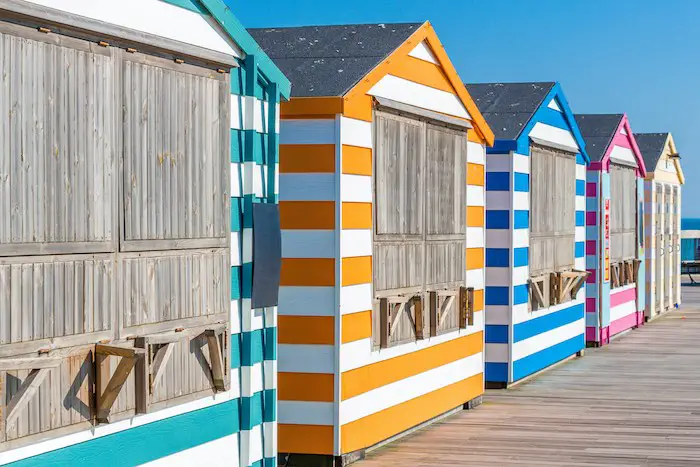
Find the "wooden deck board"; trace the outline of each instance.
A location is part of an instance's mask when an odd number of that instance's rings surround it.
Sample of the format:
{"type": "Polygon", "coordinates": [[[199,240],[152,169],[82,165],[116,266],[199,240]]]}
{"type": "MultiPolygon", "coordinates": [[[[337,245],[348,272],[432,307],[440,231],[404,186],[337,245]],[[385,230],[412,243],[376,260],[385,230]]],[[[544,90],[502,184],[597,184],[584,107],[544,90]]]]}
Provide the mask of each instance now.
{"type": "Polygon", "coordinates": [[[683,307],[616,340],[608,346],[597,349],[588,349],[584,358],[572,360],[514,389],[487,391],[483,405],[475,410],[462,412],[371,453],[357,467],[388,466],[414,466],[418,467],[483,465],[584,466],[700,466],[700,287],[683,287],[683,307]]]}

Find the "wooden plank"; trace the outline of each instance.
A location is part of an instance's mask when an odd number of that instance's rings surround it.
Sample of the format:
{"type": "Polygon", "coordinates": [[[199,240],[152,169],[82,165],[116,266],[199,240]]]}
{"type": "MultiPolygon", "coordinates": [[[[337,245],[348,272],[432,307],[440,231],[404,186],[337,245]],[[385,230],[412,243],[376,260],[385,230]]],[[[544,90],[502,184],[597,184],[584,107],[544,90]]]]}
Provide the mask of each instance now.
{"type": "MultiPolygon", "coordinates": [[[[114,373],[109,380],[103,392],[97,394],[97,420],[102,423],[110,423],[109,417],[111,409],[124,384],[135,365],[137,358],[133,357],[122,357],[114,373]]],[[[98,366],[98,380],[102,378],[101,372],[103,372],[107,369],[98,366]]]]}
{"type": "Polygon", "coordinates": [[[380,328],[380,348],[388,348],[389,344],[390,333],[391,323],[391,316],[389,310],[389,304],[387,298],[382,298],[379,302],[380,328]]]}
{"type": "Polygon", "coordinates": [[[5,427],[12,427],[32,399],[37,393],[39,387],[48,375],[50,370],[46,368],[32,370],[7,405],[5,409],[5,427]]]}
{"type": "Polygon", "coordinates": [[[97,344],[95,347],[95,351],[97,355],[115,356],[127,358],[134,358],[138,354],[144,354],[146,350],[138,348],[130,348],[117,346],[113,345],[103,344],[97,344]]]}
{"type": "Polygon", "coordinates": [[[166,366],[172,355],[175,343],[169,343],[165,344],[162,344],[156,353],[151,364],[151,375],[150,380],[151,392],[155,391],[164,375],[166,366]]]}
{"type": "Polygon", "coordinates": [[[60,367],[62,361],[62,357],[37,357],[35,358],[4,358],[0,359],[0,371],[28,370],[41,369],[48,369],[60,367]]]}
{"type": "Polygon", "coordinates": [[[212,377],[215,389],[218,391],[225,391],[227,387],[225,376],[225,370],[221,346],[219,341],[219,337],[221,334],[213,330],[204,331],[208,347],[208,353],[210,361],[212,377]]]}

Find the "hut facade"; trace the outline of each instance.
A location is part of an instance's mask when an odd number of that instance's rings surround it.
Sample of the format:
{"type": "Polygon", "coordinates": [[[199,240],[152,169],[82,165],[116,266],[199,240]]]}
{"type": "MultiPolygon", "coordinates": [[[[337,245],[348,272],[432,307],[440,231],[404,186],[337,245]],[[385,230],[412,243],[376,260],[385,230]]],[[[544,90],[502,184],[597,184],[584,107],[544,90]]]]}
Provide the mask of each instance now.
{"type": "Polygon", "coordinates": [[[390,24],[258,29],[250,32],[293,82],[293,98],[283,105],[280,138],[280,201],[283,251],[279,325],[279,451],[288,465],[325,465],[329,458],[359,458],[365,450],[444,413],[477,404],[483,391],[484,185],[484,150],[494,137],[461,82],[430,23],[418,24],[390,24]]]}
{"type": "Polygon", "coordinates": [[[592,114],[575,116],[585,140],[591,161],[587,175],[586,190],[586,267],[590,273],[586,299],[587,341],[589,345],[598,346],[608,343],[614,335],[643,323],[645,304],[645,262],[643,221],[645,164],[625,114],[592,114]]]}
{"type": "Polygon", "coordinates": [[[190,465],[206,459],[214,465],[272,465],[276,462],[275,401],[276,304],[281,250],[275,179],[278,151],[278,101],[289,96],[289,83],[220,0],[5,0],[0,5],[0,398],[0,465],[190,465]]]}
{"type": "Polygon", "coordinates": [[[486,151],[486,378],[489,386],[504,387],[585,349],[584,299],[585,295],[584,218],[584,188],[587,157],[584,143],[559,83],[506,83],[468,84],[467,88],[495,133],[496,143],[486,151]]]}
{"type": "Polygon", "coordinates": [[[639,133],[634,135],[645,163],[647,174],[644,184],[644,219],[646,282],[645,319],[650,320],[662,313],[680,305],[681,301],[680,276],[681,272],[681,188],[685,180],[675,143],[670,133],[639,133]]]}

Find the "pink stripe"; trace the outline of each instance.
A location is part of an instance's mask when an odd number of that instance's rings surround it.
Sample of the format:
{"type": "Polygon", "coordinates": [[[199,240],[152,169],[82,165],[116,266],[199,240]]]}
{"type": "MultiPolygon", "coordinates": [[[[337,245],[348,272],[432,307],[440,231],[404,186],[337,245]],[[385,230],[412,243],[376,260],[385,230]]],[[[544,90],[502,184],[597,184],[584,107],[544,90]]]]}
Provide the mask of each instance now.
{"type": "Polygon", "coordinates": [[[585,310],[586,308],[586,313],[595,313],[596,311],[596,298],[586,298],[586,303],[585,310]]]}
{"type": "Polygon", "coordinates": [[[597,184],[594,182],[587,182],[586,187],[586,196],[589,197],[596,197],[597,195],[597,184]]]}
{"type": "Polygon", "coordinates": [[[594,284],[595,282],[595,269],[587,269],[587,271],[591,273],[588,277],[586,281],[586,283],[594,284]]]}
{"type": "Polygon", "coordinates": [[[586,225],[589,226],[593,226],[597,225],[597,212],[586,212],[586,225]]]}
{"type": "Polygon", "coordinates": [[[636,299],[637,289],[635,287],[619,292],[615,293],[611,293],[610,300],[610,308],[627,303],[636,299]]]}
{"type": "Polygon", "coordinates": [[[595,240],[589,240],[587,241],[586,242],[586,255],[596,255],[597,253],[597,241],[595,240]]]}
{"type": "Polygon", "coordinates": [[[611,336],[612,336],[628,329],[635,327],[637,324],[637,317],[638,313],[636,312],[621,318],[610,323],[609,330],[611,336]]]}
{"type": "Polygon", "coordinates": [[[604,166],[602,161],[597,161],[595,162],[591,162],[588,168],[590,170],[595,170],[600,171],[602,170],[604,166]]]}
{"type": "Polygon", "coordinates": [[[586,330],[586,341],[589,342],[598,342],[597,331],[596,327],[587,327],[586,330]]]}
{"type": "Polygon", "coordinates": [[[609,327],[605,327],[601,329],[601,343],[604,344],[608,344],[610,341],[610,331],[609,327]]]}

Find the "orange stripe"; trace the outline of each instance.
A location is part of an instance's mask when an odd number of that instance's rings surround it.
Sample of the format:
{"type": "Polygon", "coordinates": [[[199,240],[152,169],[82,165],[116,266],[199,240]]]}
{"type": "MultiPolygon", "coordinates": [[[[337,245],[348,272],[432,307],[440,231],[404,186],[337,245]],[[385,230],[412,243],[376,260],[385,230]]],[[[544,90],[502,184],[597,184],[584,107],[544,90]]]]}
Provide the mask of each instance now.
{"type": "Polygon", "coordinates": [[[335,145],[331,144],[316,145],[306,144],[298,145],[280,145],[280,173],[335,173],[335,145]]]}
{"type": "Polygon", "coordinates": [[[474,293],[474,309],[476,312],[485,310],[484,309],[484,291],[485,290],[481,289],[479,290],[475,290],[474,293]]]}
{"type": "Polygon", "coordinates": [[[353,452],[376,444],[457,407],[483,394],[483,374],[479,374],[387,409],[342,426],[341,431],[341,453],[353,452]]]}
{"type": "Polygon", "coordinates": [[[342,229],[370,229],[373,227],[372,216],[372,203],[360,203],[342,202],[342,229]]]}
{"type": "Polygon", "coordinates": [[[343,114],[345,117],[357,119],[369,122],[373,122],[373,109],[372,96],[364,94],[358,94],[344,97],[343,114]]]}
{"type": "Polygon", "coordinates": [[[335,229],[335,203],[331,201],[280,201],[280,224],[282,229],[286,229],[293,230],[297,229],[326,230],[331,230],[335,229]]]}
{"type": "Polygon", "coordinates": [[[291,453],[310,454],[333,455],[333,444],[334,430],[333,426],[307,425],[278,424],[278,451],[281,453],[291,453]]]}
{"type": "Polygon", "coordinates": [[[485,186],[485,172],[484,165],[471,163],[467,163],[467,185],[485,186]]]}
{"type": "Polygon", "coordinates": [[[343,112],[343,99],[339,97],[308,97],[306,98],[294,98],[281,104],[281,118],[298,117],[324,116],[329,117],[343,112]]]}
{"type": "Polygon", "coordinates": [[[454,87],[451,84],[440,66],[412,57],[408,55],[403,56],[394,61],[389,74],[417,83],[454,94],[456,94],[454,87]]]}
{"type": "Polygon", "coordinates": [[[342,258],[342,286],[346,286],[371,283],[372,277],[372,256],[367,256],[363,257],[358,257],[342,258]]]}
{"type": "Polygon", "coordinates": [[[280,372],[278,375],[278,390],[279,400],[321,402],[334,402],[334,374],[294,373],[280,372]]]}
{"type": "Polygon", "coordinates": [[[480,206],[467,206],[467,227],[484,227],[484,207],[480,206]]]}
{"type": "Polygon", "coordinates": [[[487,145],[488,144],[486,140],[480,132],[474,129],[470,129],[469,131],[468,129],[468,141],[481,144],[483,145],[487,145]]]}
{"type": "Polygon", "coordinates": [[[333,345],[335,341],[334,336],[334,316],[279,316],[278,321],[278,342],[281,344],[302,344],[325,345],[333,345]]]}
{"type": "Polygon", "coordinates": [[[343,344],[371,337],[372,333],[372,311],[364,311],[345,315],[342,316],[342,342],[343,344]]]}
{"type": "Polygon", "coordinates": [[[325,258],[321,259],[313,258],[282,258],[280,286],[335,286],[335,260],[332,258],[325,258]]]}
{"type": "Polygon", "coordinates": [[[484,248],[467,248],[466,251],[466,269],[469,270],[482,269],[484,266],[484,248]]]}
{"type": "Polygon", "coordinates": [[[483,350],[483,333],[480,332],[465,336],[414,352],[380,362],[372,364],[343,373],[341,379],[341,400],[345,400],[397,381],[401,380],[478,353],[483,350]]]}
{"type": "Polygon", "coordinates": [[[365,175],[370,176],[372,175],[372,150],[368,148],[362,148],[354,146],[343,145],[342,150],[342,173],[347,174],[365,175]]]}

